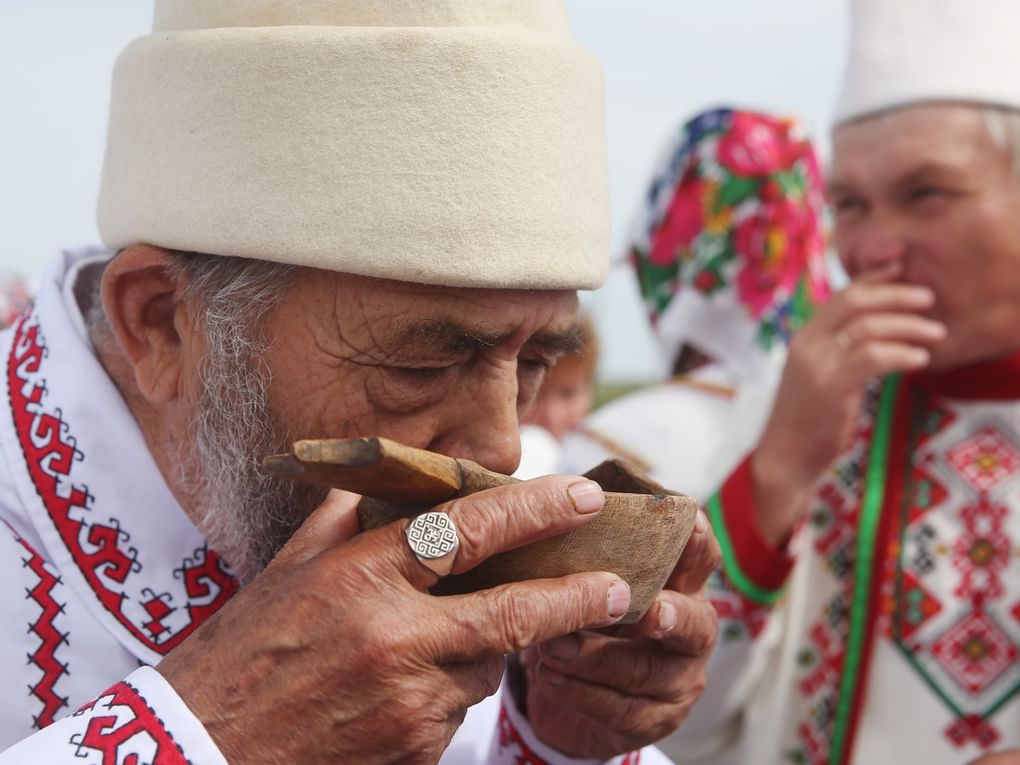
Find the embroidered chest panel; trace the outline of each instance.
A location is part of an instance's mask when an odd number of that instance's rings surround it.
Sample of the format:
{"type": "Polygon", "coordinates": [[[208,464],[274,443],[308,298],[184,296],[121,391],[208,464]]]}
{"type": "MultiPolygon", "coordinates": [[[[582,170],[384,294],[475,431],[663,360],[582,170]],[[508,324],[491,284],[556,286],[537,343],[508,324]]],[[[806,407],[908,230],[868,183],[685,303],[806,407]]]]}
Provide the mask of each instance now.
{"type": "MultiPolygon", "coordinates": [[[[869,625],[876,639],[889,640],[929,690],[939,698],[953,722],[941,732],[954,748],[971,743],[990,748],[1002,737],[992,718],[1020,692],[1020,446],[1015,436],[1020,430],[1020,407],[1009,404],[967,405],[951,409],[911,390],[899,402],[908,407],[909,458],[887,468],[886,531],[874,553],[877,598],[869,625]]],[[[789,763],[830,763],[841,685],[846,669],[862,503],[873,440],[876,389],[870,392],[851,445],[819,488],[810,516],[812,550],[837,584],[834,593],[820,604],[798,655],[798,689],[802,697],[802,715],[786,756],[789,763]]]]}
{"type": "Polygon", "coordinates": [[[917,442],[898,514],[894,515],[886,556],[881,625],[883,635],[893,641],[903,656],[954,715],[955,721],[944,733],[957,747],[971,742],[990,748],[1001,738],[992,718],[1020,689],[1020,445],[1016,441],[1020,420],[1015,406],[970,405],[957,414],[930,402],[916,401],[917,442]]]}

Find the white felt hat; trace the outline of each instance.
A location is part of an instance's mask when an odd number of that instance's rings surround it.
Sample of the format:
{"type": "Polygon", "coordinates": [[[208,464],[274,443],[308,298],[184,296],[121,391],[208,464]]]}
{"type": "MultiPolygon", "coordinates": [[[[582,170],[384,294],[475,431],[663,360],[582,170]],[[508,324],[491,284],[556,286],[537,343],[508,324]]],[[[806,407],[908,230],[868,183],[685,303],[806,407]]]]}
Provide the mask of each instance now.
{"type": "Polygon", "coordinates": [[[98,207],[99,231],[113,249],[144,242],[172,249],[255,258],[412,282],[467,287],[591,289],[603,283],[608,267],[608,199],[601,71],[595,59],[572,41],[562,0],[157,0],[153,33],[128,45],[114,71],[108,143],[98,207]]]}
{"type": "Polygon", "coordinates": [[[852,0],[852,30],[849,60],[835,122],[839,123],[894,108],[927,102],[952,101],[1020,108],[1020,1],[1012,0],[852,0]]]}

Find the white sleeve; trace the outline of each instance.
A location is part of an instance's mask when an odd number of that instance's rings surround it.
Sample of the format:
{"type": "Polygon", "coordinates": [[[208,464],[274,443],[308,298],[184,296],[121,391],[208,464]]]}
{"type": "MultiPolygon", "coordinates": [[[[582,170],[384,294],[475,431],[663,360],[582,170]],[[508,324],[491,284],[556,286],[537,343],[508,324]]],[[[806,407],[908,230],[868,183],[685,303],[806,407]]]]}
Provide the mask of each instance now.
{"type": "Polygon", "coordinates": [[[227,765],[226,761],[202,725],[163,677],[149,666],[137,670],[71,715],[58,721],[0,753],[0,765],[35,765],[39,763],[50,765],[104,765],[108,763],[140,762],[155,765],[227,765]]]}

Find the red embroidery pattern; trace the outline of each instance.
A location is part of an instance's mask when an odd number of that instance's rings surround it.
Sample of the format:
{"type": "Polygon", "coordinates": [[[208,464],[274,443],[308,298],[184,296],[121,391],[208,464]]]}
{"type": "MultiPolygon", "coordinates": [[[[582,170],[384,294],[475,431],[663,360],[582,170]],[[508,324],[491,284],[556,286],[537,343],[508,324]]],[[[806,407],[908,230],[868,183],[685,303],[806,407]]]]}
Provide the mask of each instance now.
{"type": "MultiPolygon", "coordinates": [[[[549,765],[548,762],[531,750],[513,724],[505,707],[501,706],[498,722],[498,741],[501,749],[512,748],[516,750],[513,755],[515,765],[549,765]]],[[[626,754],[619,765],[640,765],[640,750],[626,754]]]]}
{"type": "Polygon", "coordinates": [[[839,588],[826,603],[818,618],[810,627],[798,654],[798,687],[803,699],[801,718],[796,727],[796,738],[787,754],[789,761],[809,765],[824,765],[828,764],[846,647],[853,582],[853,569],[856,552],[856,529],[864,474],[869,460],[874,412],[877,406],[878,387],[868,390],[868,400],[857,420],[851,445],[835,464],[821,485],[809,513],[809,531],[814,548],[839,584],[839,588]]]}
{"type": "Polygon", "coordinates": [[[897,542],[888,552],[887,575],[889,580],[886,631],[911,666],[934,688],[955,718],[942,732],[957,747],[975,744],[986,749],[996,744],[1002,736],[991,718],[1020,688],[1020,651],[1017,646],[1017,628],[1010,624],[1005,600],[1010,598],[1013,542],[1008,527],[1011,502],[1007,486],[1020,468],[1020,453],[998,425],[991,421],[969,428],[960,426],[933,398],[915,457],[910,500],[895,524],[893,537],[897,542]],[[951,593],[945,590],[951,575],[956,577],[951,593]]]}
{"type": "Polygon", "coordinates": [[[127,545],[131,537],[115,518],[104,524],[92,517],[93,498],[85,485],[71,483],[73,466],[85,459],[59,408],[49,411],[42,405],[48,389],[41,371],[48,352],[37,318],[32,313],[19,320],[8,362],[8,384],[15,427],[30,476],[55,527],[89,585],[106,610],[143,645],[164,655],[185,639],[202,620],[222,606],[234,593],[238,585],[214,550],[199,550],[174,573],[174,578],[183,579],[188,620],[172,630],[161,622],[178,608],[168,605],[171,595],[158,596],[161,606],[156,606],[151,591],[142,591],[143,602],[133,598],[126,585],[130,576],[141,570],[137,549],[127,545]],[[126,605],[135,606],[133,619],[126,611],[126,605]]]}
{"type": "Polygon", "coordinates": [[[719,636],[721,642],[731,642],[741,640],[754,640],[760,635],[766,624],[772,610],[770,606],[765,606],[751,601],[730,584],[724,573],[720,570],[711,574],[706,590],[707,598],[716,611],[719,618],[719,636]]]}
{"type": "Polygon", "coordinates": [[[136,689],[126,682],[120,682],[105,692],[97,699],[85,705],[74,714],[78,716],[91,712],[85,732],[73,735],[69,743],[76,747],[75,757],[88,757],[87,750],[102,754],[101,765],[140,765],[145,762],[154,765],[190,765],[182,749],[136,689]]]}
{"type": "Polygon", "coordinates": [[[62,582],[48,568],[42,557],[9,526],[5,523],[15,538],[26,551],[27,557],[22,558],[22,565],[38,577],[38,583],[31,589],[26,589],[26,597],[35,601],[40,606],[40,613],[35,622],[29,625],[29,631],[37,636],[40,642],[35,651],[28,656],[29,662],[41,669],[42,675],[36,684],[30,687],[31,694],[42,703],[43,707],[38,715],[33,715],[33,726],[40,729],[53,723],[57,715],[69,702],[56,692],[56,684],[62,676],[68,673],[67,664],[61,662],[56,655],[58,648],[67,643],[67,633],[62,633],[55,624],[56,617],[63,613],[65,604],[58,603],[54,596],[54,590],[62,582]]]}

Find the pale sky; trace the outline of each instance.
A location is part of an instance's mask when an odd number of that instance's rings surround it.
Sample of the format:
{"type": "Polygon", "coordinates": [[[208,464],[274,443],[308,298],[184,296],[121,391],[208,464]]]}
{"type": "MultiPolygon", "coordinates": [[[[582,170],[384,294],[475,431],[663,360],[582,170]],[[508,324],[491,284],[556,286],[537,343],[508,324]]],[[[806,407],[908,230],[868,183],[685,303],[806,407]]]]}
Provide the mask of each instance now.
{"type": "MultiPolygon", "coordinates": [[[[843,0],[567,0],[576,38],[600,59],[605,70],[614,251],[620,250],[653,163],[669,131],[699,109],[722,105],[743,106],[800,116],[824,150],[845,51],[847,27],[843,0]]],[[[145,33],[151,20],[152,0],[0,0],[0,267],[36,278],[60,248],[97,241],[94,206],[103,150],[110,71],[117,53],[130,39],[145,33]]],[[[599,327],[603,349],[602,378],[629,381],[653,379],[661,371],[631,275],[625,268],[616,270],[606,287],[584,299],[599,327]]]]}

